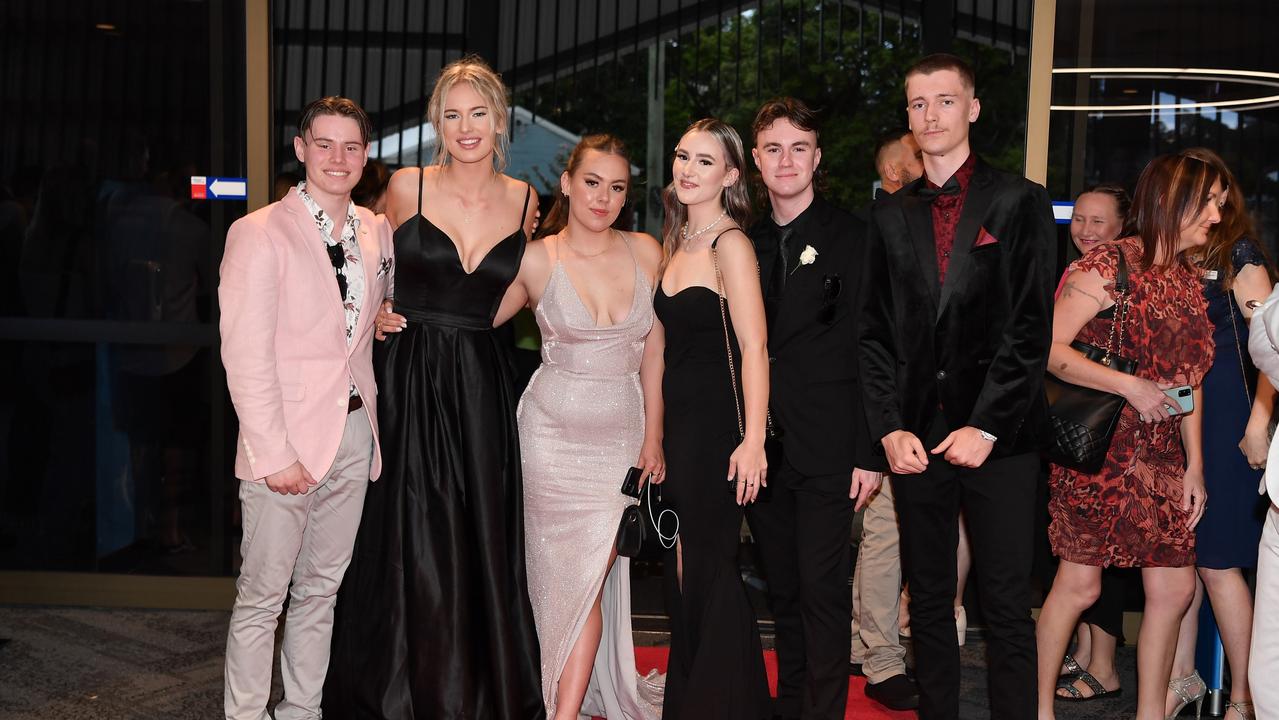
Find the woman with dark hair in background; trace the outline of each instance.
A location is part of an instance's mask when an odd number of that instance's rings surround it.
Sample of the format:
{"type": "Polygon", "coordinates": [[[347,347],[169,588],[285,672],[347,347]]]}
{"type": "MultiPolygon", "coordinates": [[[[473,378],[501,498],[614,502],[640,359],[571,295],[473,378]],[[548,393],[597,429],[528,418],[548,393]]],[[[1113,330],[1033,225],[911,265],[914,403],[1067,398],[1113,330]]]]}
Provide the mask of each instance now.
{"type": "Polygon", "coordinates": [[[671,623],[671,648],[663,713],[665,720],[695,720],[713,717],[753,720],[772,717],[757,622],[738,571],[737,555],[744,505],[754,501],[766,477],[764,442],[769,383],[764,305],[753,246],[742,229],[749,224],[749,206],[744,149],[735,129],[716,119],[694,122],[679,141],[672,166],[673,181],[664,189],[663,273],[654,304],[664,341],[663,401],[665,406],[663,443],[667,465],[665,501],[680,515],[678,543],[665,562],[671,623]]]}
{"type": "Polygon", "coordinates": [[[352,191],[352,200],[356,205],[365,207],[376,214],[385,214],[387,193],[391,175],[386,163],[376,159],[371,159],[367,162],[360,180],[352,191]]]}
{"type": "Polygon", "coordinates": [[[1056,464],[1051,465],[1050,541],[1061,562],[1037,624],[1039,720],[1052,720],[1059,672],[1069,638],[1081,613],[1098,599],[1102,567],[1141,567],[1146,600],[1138,650],[1138,720],[1163,718],[1178,626],[1194,595],[1194,528],[1204,510],[1205,496],[1202,446],[1203,392],[1199,387],[1213,360],[1211,325],[1196,272],[1186,255],[1207,243],[1211,227],[1219,221],[1218,205],[1224,196],[1222,177],[1211,165],[1191,158],[1169,155],[1155,158],[1142,172],[1134,198],[1133,226],[1137,234],[1100,248],[1071,264],[1055,305],[1049,372],[1067,382],[1119,395],[1127,400],[1101,470],[1091,474],[1056,464]],[[1136,362],[1136,374],[1129,375],[1088,359],[1070,345],[1075,339],[1105,349],[1115,331],[1118,355],[1136,362]],[[1180,386],[1193,387],[1194,408],[1186,413],[1163,391],[1180,386]],[[1115,287],[1121,271],[1126,274],[1126,292],[1118,293],[1115,287]]]}
{"type": "Polygon", "coordinates": [[[524,480],[527,575],[541,651],[543,699],[550,718],[575,720],[585,713],[615,720],[653,720],[660,716],[661,680],[648,677],[637,684],[631,622],[629,559],[618,558],[614,545],[623,509],[634,501],[618,491],[631,465],[641,468],[643,478],[662,475],[661,329],[654,327],[652,300],[662,257],[661,248],[650,235],[618,231],[612,227],[626,203],[630,184],[630,163],[625,145],[609,134],[585,136],[570,153],[554,205],[541,228],[543,237],[529,247],[529,265],[539,271],[528,275],[529,299],[542,335],[541,364],[523,395],[517,412],[524,480]]]}
{"type": "MultiPolygon", "coordinates": [[[[1075,651],[1065,656],[1057,690],[1058,698],[1069,701],[1085,701],[1121,693],[1119,676],[1115,666],[1116,649],[1123,636],[1124,574],[1128,570],[1110,567],[1102,569],[1100,594],[1096,602],[1084,612],[1076,630],[1075,651]]],[[[1124,226],[1132,202],[1126,190],[1115,184],[1103,183],[1084,190],[1075,200],[1070,226],[1071,240],[1081,255],[1086,255],[1095,248],[1133,233],[1124,226]]]]}
{"type": "Polygon", "coordinates": [[[1230,671],[1231,682],[1226,714],[1233,710],[1242,720],[1254,719],[1247,673],[1254,602],[1241,568],[1255,568],[1267,501],[1256,493],[1269,448],[1269,425],[1276,392],[1264,375],[1259,376],[1248,355],[1249,325],[1255,307],[1269,295],[1274,279],[1271,263],[1257,238],[1237,180],[1216,153],[1201,147],[1181,152],[1209,164],[1220,173],[1225,190],[1219,224],[1213,228],[1207,244],[1191,253],[1201,272],[1216,349],[1215,359],[1203,383],[1205,399],[1203,429],[1205,484],[1211,500],[1196,531],[1196,564],[1199,578],[1194,601],[1182,622],[1172,676],[1185,679],[1185,693],[1169,692],[1169,710],[1187,696],[1198,699],[1207,689],[1193,665],[1198,633],[1198,612],[1205,589],[1212,607],[1230,671]]]}

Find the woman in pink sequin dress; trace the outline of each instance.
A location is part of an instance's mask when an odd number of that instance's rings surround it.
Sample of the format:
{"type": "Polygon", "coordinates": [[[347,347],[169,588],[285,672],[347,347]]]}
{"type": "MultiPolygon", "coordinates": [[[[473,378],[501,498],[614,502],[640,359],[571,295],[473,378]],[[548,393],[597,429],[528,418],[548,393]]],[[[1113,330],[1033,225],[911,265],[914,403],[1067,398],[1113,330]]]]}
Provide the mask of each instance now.
{"type": "Polygon", "coordinates": [[[547,236],[529,247],[529,271],[546,278],[540,297],[529,296],[542,336],[542,364],[529,383],[517,413],[523,468],[527,575],[541,653],[543,696],[549,718],[577,719],[581,713],[617,720],[650,720],[660,716],[662,678],[637,676],[631,630],[629,561],[616,556],[614,542],[623,509],[635,501],[618,491],[632,464],[648,473],[662,473],[661,355],[646,350],[653,326],[652,294],[662,250],[651,236],[612,229],[629,191],[630,163],[620,142],[608,135],[584,137],[570,156],[556,203],[542,229],[547,236]]]}

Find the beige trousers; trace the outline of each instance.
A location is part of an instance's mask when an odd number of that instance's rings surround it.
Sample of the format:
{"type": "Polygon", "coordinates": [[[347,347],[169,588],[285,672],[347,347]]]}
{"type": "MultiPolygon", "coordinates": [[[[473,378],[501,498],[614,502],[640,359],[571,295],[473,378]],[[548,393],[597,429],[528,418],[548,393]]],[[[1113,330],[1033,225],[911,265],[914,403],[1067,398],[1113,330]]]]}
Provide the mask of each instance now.
{"type": "Polygon", "coordinates": [[[886,475],[879,491],[864,510],[862,539],[858,550],[854,575],[853,593],[851,662],[862,664],[868,682],[877,683],[905,672],[905,650],[900,641],[898,620],[901,585],[901,572],[898,527],[891,486],[891,478],[886,475]]]}
{"type": "Polygon", "coordinates": [[[366,410],[349,413],[342,440],[332,468],[312,491],[305,495],[283,495],[271,491],[264,483],[241,481],[240,494],[243,521],[242,562],[227,640],[224,706],[226,720],[270,720],[266,708],[271,688],[272,660],[275,631],[286,595],[290,599],[281,650],[281,668],[284,697],[275,709],[276,720],[320,718],[321,695],[328,665],[336,594],[350,561],[370,475],[374,439],[366,410]]]}
{"type": "Polygon", "coordinates": [[[1256,592],[1252,639],[1249,660],[1249,683],[1258,720],[1279,720],[1279,685],[1274,681],[1279,675],[1279,507],[1272,503],[1267,514],[1260,543],[1256,580],[1256,592]]]}

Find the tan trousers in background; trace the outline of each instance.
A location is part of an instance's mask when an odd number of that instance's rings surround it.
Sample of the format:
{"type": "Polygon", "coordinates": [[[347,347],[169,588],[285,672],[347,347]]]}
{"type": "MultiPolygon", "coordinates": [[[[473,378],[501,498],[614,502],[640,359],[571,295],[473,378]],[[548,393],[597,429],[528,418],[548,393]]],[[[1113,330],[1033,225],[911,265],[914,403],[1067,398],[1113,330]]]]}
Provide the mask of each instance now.
{"type": "Polygon", "coordinates": [[[898,527],[891,486],[891,478],[886,475],[881,487],[865,509],[863,519],[863,535],[858,550],[854,574],[851,661],[862,664],[868,682],[879,683],[895,675],[905,673],[905,650],[900,641],[898,620],[901,589],[901,572],[898,527]]]}
{"type": "Polygon", "coordinates": [[[1279,508],[1272,502],[1267,515],[1260,544],[1256,580],[1256,592],[1252,639],[1249,661],[1249,683],[1258,720],[1279,720],[1279,683],[1274,682],[1279,675],[1279,508]]]}
{"type": "Polygon", "coordinates": [[[366,410],[349,413],[343,437],[332,468],[312,491],[305,495],[283,495],[270,491],[264,483],[241,481],[240,494],[243,521],[242,562],[227,640],[224,707],[226,720],[270,720],[266,707],[270,694],[275,630],[287,594],[289,602],[281,651],[281,666],[284,697],[275,710],[276,720],[320,718],[321,695],[328,666],[336,594],[350,561],[369,481],[373,448],[372,432],[366,410]]]}

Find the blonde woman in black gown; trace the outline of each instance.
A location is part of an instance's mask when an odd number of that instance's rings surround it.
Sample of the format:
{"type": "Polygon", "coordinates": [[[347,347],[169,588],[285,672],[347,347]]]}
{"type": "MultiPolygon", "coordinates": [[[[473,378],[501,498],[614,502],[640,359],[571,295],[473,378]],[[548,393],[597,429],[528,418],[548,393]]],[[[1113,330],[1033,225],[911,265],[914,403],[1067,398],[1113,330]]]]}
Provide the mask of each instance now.
{"type": "MultiPolygon", "coordinates": [[[[499,77],[478,58],[464,58],[444,68],[428,104],[428,118],[439,134],[436,165],[397,171],[388,187],[387,216],[395,229],[394,335],[374,349],[384,473],[368,495],[353,558],[338,597],[331,664],[324,693],[324,715],[342,719],[535,720],[546,717],[540,690],[538,647],[526,584],[520,455],[516,429],[511,342],[493,331],[527,303],[525,252],[537,205],[530,186],[503,175],[508,101],[499,77]]],[[[389,330],[385,314],[379,315],[379,329],[389,330]]]]}

